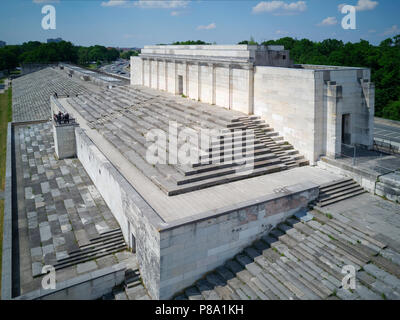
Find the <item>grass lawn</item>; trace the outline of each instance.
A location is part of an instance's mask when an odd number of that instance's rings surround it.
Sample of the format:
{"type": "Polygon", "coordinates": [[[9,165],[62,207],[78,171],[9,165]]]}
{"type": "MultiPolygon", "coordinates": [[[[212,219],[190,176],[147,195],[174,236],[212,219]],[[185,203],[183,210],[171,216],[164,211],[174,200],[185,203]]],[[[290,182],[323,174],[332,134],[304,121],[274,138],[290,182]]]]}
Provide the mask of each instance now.
{"type": "MultiPolygon", "coordinates": [[[[8,122],[12,122],[12,90],[10,87],[6,92],[0,95],[0,191],[4,191],[5,181],[6,154],[6,148],[7,130],[8,122]]],[[[4,200],[0,200],[0,273],[1,275],[2,252],[3,228],[4,202],[4,200]]],[[[1,277],[0,279],[0,287],[1,285],[1,277]]]]}
{"type": "Polygon", "coordinates": [[[95,70],[97,69],[97,64],[91,64],[87,66],[89,67],[87,68],[95,70]]]}

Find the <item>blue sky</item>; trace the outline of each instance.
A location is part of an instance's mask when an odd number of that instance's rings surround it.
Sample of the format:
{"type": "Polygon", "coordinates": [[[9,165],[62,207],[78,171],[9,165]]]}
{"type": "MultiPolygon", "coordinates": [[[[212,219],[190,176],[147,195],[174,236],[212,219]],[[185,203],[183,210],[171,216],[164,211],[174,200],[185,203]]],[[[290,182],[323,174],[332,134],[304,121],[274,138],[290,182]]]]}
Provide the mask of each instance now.
{"type": "Polygon", "coordinates": [[[396,0],[304,0],[266,1],[236,0],[228,1],[210,0],[206,1],[196,0],[191,1],[179,0],[175,1],[111,0],[2,0],[0,14],[0,39],[10,44],[16,44],[31,40],[46,41],[47,38],[61,37],[78,45],[88,45],[101,44],[107,46],[132,47],[141,47],[147,44],[166,43],[184,40],[201,40],[223,44],[233,44],[253,36],[256,41],[260,41],[288,36],[318,41],[328,38],[335,38],[353,42],[364,39],[376,44],[385,39],[400,33],[400,1],[396,0]],[[357,30],[344,30],[341,26],[341,21],[344,16],[339,10],[341,3],[357,6],[357,30]],[[43,30],[41,26],[43,15],[40,10],[47,4],[53,5],[56,10],[56,30],[43,30]]]}

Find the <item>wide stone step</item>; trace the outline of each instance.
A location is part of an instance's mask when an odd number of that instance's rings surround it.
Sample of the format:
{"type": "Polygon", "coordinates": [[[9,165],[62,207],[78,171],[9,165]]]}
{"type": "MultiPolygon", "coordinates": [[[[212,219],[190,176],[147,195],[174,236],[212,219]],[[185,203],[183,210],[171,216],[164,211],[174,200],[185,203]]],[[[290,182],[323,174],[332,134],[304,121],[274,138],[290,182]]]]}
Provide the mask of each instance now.
{"type": "MultiPolygon", "coordinates": [[[[83,249],[75,250],[69,253],[67,258],[75,257],[81,255],[85,255],[85,254],[101,250],[105,248],[107,248],[114,245],[124,243],[124,239],[123,237],[119,237],[115,239],[112,239],[102,242],[90,247],[84,247],[83,249]]],[[[60,259],[57,261],[62,261],[66,259],[68,259],[66,258],[62,258],[64,259],[60,259]]]]}
{"type": "Polygon", "coordinates": [[[319,199],[322,200],[327,198],[331,198],[334,196],[338,195],[340,196],[353,191],[357,191],[361,188],[362,189],[357,183],[353,183],[343,187],[326,192],[325,191],[321,192],[320,191],[319,199]]]}
{"type": "Polygon", "coordinates": [[[253,153],[250,157],[245,157],[240,159],[224,162],[207,165],[204,165],[199,167],[195,167],[194,170],[191,166],[183,167],[179,167],[179,170],[186,176],[191,176],[197,174],[218,170],[220,169],[234,167],[242,165],[244,163],[250,163],[251,161],[255,163],[262,161],[271,160],[276,159],[277,163],[280,163],[280,160],[276,158],[274,154],[268,154],[256,155],[256,157],[253,153]]]}
{"type": "Polygon", "coordinates": [[[68,262],[54,265],[55,270],[59,270],[62,269],[82,263],[96,259],[116,253],[127,249],[126,245],[125,244],[123,245],[117,246],[105,251],[96,253],[96,254],[78,259],[68,262]]]}
{"type": "Polygon", "coordinates": [[[323,184],[320,185],[320,190],[322,191],[326,191],[332,188],[335,188],[339,185],[347,183],[354,182],[354,180],[350,178],[344,178],[346,179],[341,179],[330,182],[323,184]]]}
{"type": "Polygon", "coordinates": [[[170,184],[167,188],[164,184],[158,184],[156,180],[152,180],[170,196],[181,194],[187,192],[198,190],[209,187],[245,179],[258,176],[272,173],[279,172],[286,169],[285,165],[280,164],[267,167],[260,168],[252,170],[251,169],[244,171],[240,175],[236,174],[232,174],[221,177],[218,177],[206,180],[187,184],[179,186],[173,185],[170,184]]]}
{"type": "MultiPolygon", "coordinates": [[[[233,154],[229,154],[229,153],[223,156],[215,156],[211,158],[206,157],[203,159],[201,159],[198,163],[194,163],[189,165],[187,165],[193,167],[191,168],[195,168],[203,166],[208,166],[214,164],[224,163],[225,162],[230,163],[235,161],[235,155],[233,154]]],[[[260,148],[262,149],[249,150],[248,152],[244,152],[239,154],[239,159],[241,158],[245,158],[256,157],[266,155],[270,156],[272,158],[276,158],[276,155],[272,153],[271,152],[268,148],[260,148]]]]}
{"type": "Polygon", "coordinates": [[[338,197],[333,198],[335,199],[330,199],[329,201],[325,201],[323,202],[317,203],[317,207],[321,207],[320,208],[339,202],[350,198],[352,198],[362,194],[366,193],[366,191],[365,190],[361,188],[361,190],[353,192],[354,193],[349,193],[345,195],[338,197]]]}
{"type": "Polygon", "coordinates": [[[274,159],[270,160],[264,160],[255,162],[251,164],[251,168],[246,168],[246,164],[242,169],[240,165],[239,168],[234,168],[236,167],[218,169],[211,172],[206,172],[192,175],[181,180],[177,180],[177,185],[183,185],[196,182],[223,176],[228,175],[245,173],[247,171],[261,168],[265,168],[275,166],[282,162],[278,159],[274,159]]]}
{"type": "Polygon", "coordinates": [[[232,148],[232,147],[225,148],[222,150],[213,150],[207,154],[202,156],[200,156],[200,161],[211,159],[211,160],[215,157],[220,157],[224,155],[233,155],[237,154],[250,152],[254,150],[257,150],[266,149],[270,152],[272,151],[268,148],[262,143],[257,143],[255,144],[249,145],[236,147],[232,148]]]}
{"type": "Polygon", "coordinates": [[[72,261],[83,257],[87,257],[97,253],[98,252],[102,252],[106,250],[111,249],[117,246],[124,245],[125,245],[124,239],[120,239],[120,240],[113,241],[90,249],[80,251],[73,254],[69,254],[68,257],[63,258],[56,261],[60,264],[68,261],[72,261]]]}
{"type": "Polygon", "coordinates": [[[357,185],[357,184],[354,180],[350,180],[340,183],[334,184],[333,186],[329,186],[324,188],[320,188],[320,193],[324,193],[329,194],[346,187],[357,185]]]}

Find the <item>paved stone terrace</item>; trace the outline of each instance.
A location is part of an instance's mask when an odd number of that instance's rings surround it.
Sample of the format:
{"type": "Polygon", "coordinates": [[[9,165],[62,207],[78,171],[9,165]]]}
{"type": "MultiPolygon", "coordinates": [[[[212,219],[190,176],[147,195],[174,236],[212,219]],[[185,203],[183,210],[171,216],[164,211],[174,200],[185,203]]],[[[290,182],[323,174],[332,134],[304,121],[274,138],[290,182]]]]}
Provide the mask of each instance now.
{"type": "Polygon", "coordinates": [[[281,171],[308,164],[300,154],[262,120],[258,117],[248,117],[240,113],[193,101],[159,93],[153,90],[131,86],[127,87],[118,87],[98,93],[81,95],[67,99],[68,103],[87,121],[90,128],[95,129],[107,140],[126,158],[162,190],[171,196],[243,179],[281,171]],[[190,165],[172,164],[150,164],[147,159],[148,149],[152,143],[147,141],[146,136],[151,130],[158,130],[165,134],[167,145],[165,151],[166,159],[176,156],[178,151],[188,140],[180,141],[170,129],[171,122],[178,124],[177,134],[183,129],[191,129],[197,140],[201,135],[201,130],[215,128],[216,132],[208,134],[210,141],[207,148],[203,148],[196,162],[190,165]],[[247,167],[232,159],[233,154],[241,157],[248,162],[253,162],[252,166],[247,167]],[[170,144],[177,148],[171,149],[170,144]]]}
{"type": "Polygon", "coordinates": [[[13,253],[19,255],[19,270],[14,270],[19,276],[14,285],[20,288],[20,294],[32,291],[40,286],[41,280],[40,273],[44,264],[56,266],[57,275],[57,281],[62,281],[90,271],[110,266],[128,258],[129,254],[122,251],[126,246],[121,236],[119,226],[112,214],[94,185],[77,159],[56,160],[55,156],[51,122],[45,123],[14,126],[18,215],[18,252],[13,253]],[[83,253],[82,248],[90,248],[83,253]],[[60,260],[65,263],[60,265],[60,260]],[[105,243],[111,243],[111,247],[105,243]],[[118,244],[114,243],[117,238],[118,244]]]}
{"type": "Polygon", "coordinates": [[[400,300],[400,206],[368,194],[364,194],[357,197],[340,202],[324,208],[324,212],[312,210],[310,214],[294,217],[281,224],[268,235],[247,248],[233,259],[209,274],[175,298],[197,300],[207,299],[276,300],[319,300],[323,299],[334,300],[383,300],[400,300]],[[344,276],[341,272],[343,265],[353,265],[356,270],[356,290],[347,290],[342,287],[342,280],[344,276]]]}
{"type": "Polygon", "coordinates": [[[70,96],[89,92],[87,86],[80,82],[71,79],[66,75],[68,74],[57,71],[51,67],[49,67],[42,70],[31,73],[13,80],[13,122],[28,121],[41,120],[50,118],[50,96],[56,92],[59,96],[70,96]]]}

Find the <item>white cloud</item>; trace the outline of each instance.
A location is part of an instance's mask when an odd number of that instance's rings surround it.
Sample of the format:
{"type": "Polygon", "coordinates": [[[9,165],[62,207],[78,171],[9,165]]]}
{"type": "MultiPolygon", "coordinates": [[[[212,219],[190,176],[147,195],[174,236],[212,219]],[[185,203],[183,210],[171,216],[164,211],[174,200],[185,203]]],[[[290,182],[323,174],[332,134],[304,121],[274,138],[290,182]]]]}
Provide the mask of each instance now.
{"type": "Polygon", "coordinates": [[[211,23],[208,25],[201,25],[197,27],[197,30],[209,30],[214,29],[216,28],[216,24],[215,23],[211,23]]]}
{"type": "Polygon", "coordinates": [[[377,1],[367,0],[359,0],[357,4],[356,9],[359,11],[366,11],[375,9],[378,5],[379,4],[377,1]]]}
{"type": "Polygon", "coordinates": [[[61,1],[57,0],[33,0],[33,3],[39,4],[50,3],[58,3],[61,1]]]}
{"type": "Polygon", "coordinates": [[[400,33],[400,29],[399,29],[398,25],[393,25],[392,27],[386,30],[383,34],[385,36],[398,34],[400,33]]]}
{"type": "MultiPolygon", "coordinates": [[[[367,11],[374,10],[379,4],[379,2],[378,1],[366,0],[358,0],[357,4],[355,7],[357,11],[367,11]]],[[[341,4],[338,6],[338,10],[341,11],[343,7],[344,6],[348,4],[341,4]]]]}
{"type": "Polygon", "coordinates": [[[137,0],[139,1],[134,1],[134,5],[138,7],[145,8],[164,8],[168,9],[179,8],[183,8],[187,6],[189,2],[190,1],[176,0],[171,0],[173,1],[166,0],[162,1],[142,0],[137,0]]]}
{"type": "Polygon", "coordinates": [[[121,0],[110,0],[101,2],[101,6],[106,7],[113,7],[117,6],[128,7],[136,7],[152,9],[166,9],[183,8],[188,5],[189,1],[177,0],[139,0],[135,1],[121,0]]]}
{"type": "Polygon", "coordinates": [[[171,16],[179,16],[181,13],[182,12],[176,11],[172,11],[171,14],[171,16]]]}
{"type": "Polygon", "coordinates": [[[281,30],[276,30],[276,32],[275,33],[279,35],[285,35],[289,34],[289,32],[281,30]]]}
{"type": "Polygon", "coordinates": [[[327,17],[327,18],[322,21],[322,22],[317,25],[319,26],[332,26],[337,24],[338,22],[336,17],[327,17]]]}
{"type": "Polygon", "coordinates": [[[128,5],[129,1],[125,0],[111,0],[107,1],[103,1],[101,4],[101,6],[105,7],[109,7],[118,6],[128,5]]]}
{"type": "Polygon", "coordinates": [[[295,2],[287,3],[283,1],[262,1],[252,8],[252,12],[255,14],[267,12],[269,13],[282,14],[292,14],[306,11],[307,7],[307,5],[305,1],[299,1],[295,2]]]}

